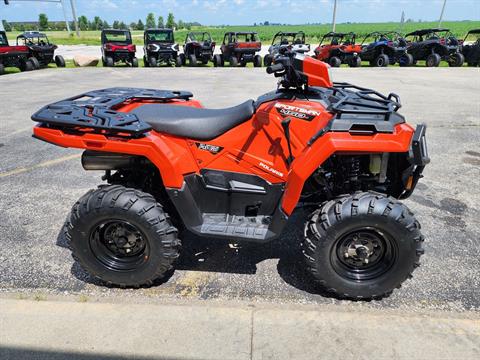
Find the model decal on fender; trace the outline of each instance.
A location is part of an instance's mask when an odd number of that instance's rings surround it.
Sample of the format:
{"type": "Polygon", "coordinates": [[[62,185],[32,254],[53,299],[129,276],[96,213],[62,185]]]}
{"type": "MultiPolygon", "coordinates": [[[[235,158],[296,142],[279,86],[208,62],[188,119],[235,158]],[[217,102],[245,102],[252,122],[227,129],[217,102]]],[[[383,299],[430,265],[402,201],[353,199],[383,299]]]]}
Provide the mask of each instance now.
{"type": "Polygon", "coordinates": [[[275,106],[276,110],[284,117],[291,116],[300,119],[309,121],[313,120],[316,116],[320,115],[320,112],[313,110],[302,108],[297,107],[282,103],[276,103],[275,106]]]}
{"type": "Polygon", "coordinates": [[[224,149],[222,148],[224,147],[208,144],[195,142],[196,145],[199,150],[203,150],[208,151],[213,154],[217,154],[224,149]]]}
{"type": "Polygon", "coordinates": [[[261,162],[260,161],[259,166],[281,177],[285,176],[284,175],[283,173],[261,162]]]}

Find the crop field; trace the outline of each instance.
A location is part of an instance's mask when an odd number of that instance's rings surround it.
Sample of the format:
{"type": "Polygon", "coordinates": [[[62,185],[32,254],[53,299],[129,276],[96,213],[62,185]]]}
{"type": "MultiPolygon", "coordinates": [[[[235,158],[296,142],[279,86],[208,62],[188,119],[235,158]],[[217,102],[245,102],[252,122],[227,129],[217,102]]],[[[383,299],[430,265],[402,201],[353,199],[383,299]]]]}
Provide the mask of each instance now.
{"type": "MultiPolygon", "coordinates": [[[[261,41],[269,43],[277,31],[304,31],[308,42],[314,44],[319,42],[322,35],[332,30],[330,24],[322,25],[295,25],[255,26],[195,27],[191,30],[196,31],[208,31],[217,43],[222,41],[224,33],[228,31],[254,31],[258,33],[261,41]]],[[[401,29],[398,23],[392,22],[387,23],[363,23],[337,24],[336,32],[355,32],[359,42],[368,34],[374,31],[398,31],[402,33],[407,33],[418,29],[435,27],[439,26],[437,22],[413,22],[405,23],[401,29]]],[[[100,31],[82,31],[80,37],[73,36],[69,36],[66,31],[46,31],[52,42],[63,45],[73,45],[77,44],[94,45],[100,45],[100,31]]],[[[443,22],[442,27],[449,28],[456,37],[463,38],[469,29],[480,28],[480,21],[457,21],[455,22],[443,22]]],[[[132,34],[135,44],[139,45],[143,43],[143,31],[133,31],[132,34]]],[[[175,32],[177,41],[181,43],[183,42],[188,30],[183,29],[175,32]]],[[[14,41],[19,32],[9,32],[8,36],[10,40],[14,41]]]]}

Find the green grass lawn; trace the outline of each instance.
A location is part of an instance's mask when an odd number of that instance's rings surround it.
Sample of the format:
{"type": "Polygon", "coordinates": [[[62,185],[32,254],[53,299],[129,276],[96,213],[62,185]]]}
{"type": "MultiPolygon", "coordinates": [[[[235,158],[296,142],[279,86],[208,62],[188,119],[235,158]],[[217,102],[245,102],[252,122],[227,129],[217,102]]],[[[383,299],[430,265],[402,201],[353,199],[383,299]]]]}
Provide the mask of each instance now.
{"type": "MultiPolygon", "coordinates": [[[[222,42],[224,33],[228,31],[254,31],[258,33],[260,40],[266,44],[271,42],[275,33],[279,31],[304,31],[308,42],[312,44],[318,43],[323,35],[331,30],[331,25],[326,24],[324,25],[296,25],[274,26],[237,26],[215,27],[196,27],[192,30],[199,31],[206,31],[210,32],[213,39],[218,43],[222,42]]],[[[52,42],[63,45],[74,45],[78,44],[95,45],[100,45],[100,31],[82,31],[80,38],[73,35],[69,36],[66,31],[46,31],[47,34],[52,42]]],[[[388,23],[337,24],[336,32],[355,32],[357,35],[357,41],[361,42],[366,35],[374,31],[400,31],[398,23],[391,22],[388,23]]],[[[464,21],[448,22],[442,22],[442,27],[449,28],[456,37],[463,38],[469,29],[480,28],[480,21],[464,21]]],[[[406,33],[419,29],[425,28],[438,27],[436,22],[413,22],[409,23],[405,23],[401,32],[406,33]]],[[[132,35],[135,44],[139,45],[143,44],[143,31],[133,31],[132,35]]],[[[175,32],[177,42],[181,44],[184,42],[188,30],[180,30],[175,32]]],[[[8,39],[14,42],[19,32],[8,32],[8,39]]]]}

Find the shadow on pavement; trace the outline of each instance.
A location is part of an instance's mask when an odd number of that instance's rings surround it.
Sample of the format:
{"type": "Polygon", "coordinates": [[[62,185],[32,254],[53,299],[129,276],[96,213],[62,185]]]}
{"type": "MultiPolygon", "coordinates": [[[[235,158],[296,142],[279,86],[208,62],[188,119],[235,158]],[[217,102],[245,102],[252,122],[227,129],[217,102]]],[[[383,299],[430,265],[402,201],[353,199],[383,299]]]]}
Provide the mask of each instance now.
{"type": "MultiPolygon", "coordinates": [[[[261,244],[244,242],[240,244],[233,244],[217,239],[201,237],[188,233],[181,234],[182,244],[182,253],[176,266],[176,270],[242,274],[257,274],[257,264],[268,259],[278,259],[277,270],[281,278],[288,284],[302,291],[327,297],[331,297],[331,295],[318,289],[305,269],[300,247],[300,243],[303,236],[304,219],[306,215],[303,210],[298,210],[291,217],[281,237],[268,243],[261,244]]],[[[100,286],[114,287],[88,275],[81,267],[77,261],[72,266],[71,273],[80,281],[100,286]]],[[[70,247],[62,229],[57,239],[57,245],[66,248],[70,247]]],[[[158,286],[168,282],[173,275],[173,271],[165,277],[157,281],[153,286],[158,286]]]]}

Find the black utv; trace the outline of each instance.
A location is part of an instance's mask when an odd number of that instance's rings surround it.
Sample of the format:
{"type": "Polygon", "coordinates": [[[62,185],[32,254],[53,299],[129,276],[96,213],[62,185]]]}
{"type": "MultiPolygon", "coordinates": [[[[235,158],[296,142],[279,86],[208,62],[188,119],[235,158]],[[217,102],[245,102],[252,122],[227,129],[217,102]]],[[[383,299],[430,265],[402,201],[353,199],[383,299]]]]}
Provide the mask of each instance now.
{"type": "Polygon", "coordinates": [[[182,61],[179,55],[179,45],[175,43],[173,29],[147,29],[144,33],[144,63],[145,67],[155,67],[159,65],[165,65],[170,66],[174,65],[178,67],[182,65],[182,61]]]}
{"type": "Polygon", "coordinates": [[[448,62],[449,66],[456,67],[462,66],[464,62],[464,57],[460,51],[460,44],[456,37],[453,36],[448,29],[442,28],[433,28],[414,31],[406,35],[407,43],[408,41],[407,50],[413,57],[414,65],[419,60],[426,60],[426,67],[437,67],[440,63],[443,60],[448,62]]]}
{"type": "Polygon", "coordinates": [[[377,31],[369,34],[365,37],[361,44],[362,50],[359,55],[362,61],[369,61],[370,66],[383,67],[390,65],[394,65],[397,61],[400,66],[411,66],[413,63],[413,56],[407,52],[407,42],[400,34],[394,31],[389,31],[381,32],[377,31]]]}
{"type": "Polygon", "coordinates": [[[199,61],[204,65],[208,64],[208,62],[213,60],[213,55],[215,47],[215,42],[213,42],[210,33],[206,32],[189,32],[186,37],[185,42],[183,46],[183,54],[179,54],[182,60],[182,65],[186,65],[187,58],[190,66],[196,66],[199,61]]]}
{"type": "Polygon", "coordinates": [[[466,35],[463,41],[461,49],[463,55],[467,64],[472,67],[480,65],[480,29],[475,29],[469,31],[466,35]],[[476,40],[471,43],[467,43],[467,40],[470,35],[476,36],[476,40]]]}
{"type": "Polygon", "coordinates": [[[16,42],[18,46],[26,46],[29,50],[29,58],[36,69],[47,66],[51,63],[55,63],[57,67],[65,67],[65,59],[60,55],[54,55],[55,50],[57,49],[57,45],[51,43],[46,35],[46,34],[35,31],[28,32],[25,32],[17,36],[16,42]]]}

